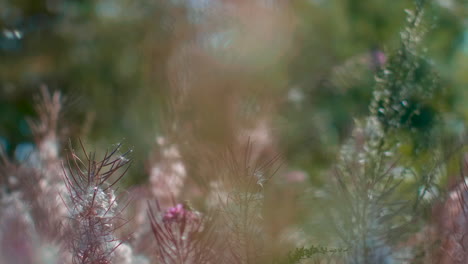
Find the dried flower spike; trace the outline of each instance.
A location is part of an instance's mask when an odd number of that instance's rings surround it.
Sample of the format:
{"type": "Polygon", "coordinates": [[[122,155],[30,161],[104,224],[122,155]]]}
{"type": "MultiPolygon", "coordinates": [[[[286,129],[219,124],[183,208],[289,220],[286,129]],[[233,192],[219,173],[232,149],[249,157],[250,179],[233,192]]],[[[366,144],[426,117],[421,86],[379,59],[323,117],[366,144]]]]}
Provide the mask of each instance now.
{"type": "Polygon", "coordinates": [[[67,157],[67,168],[63,167],[65,182],[68,192],[68,199],[67,203],[70,219],[69,226],[72,237],[70,244],[72,251],[73,259],[73,263],[78,264],[98,264],[111,263],[112,255],[115,250],[122,242],[114,236],[114,231],[121,226],[116,225],[116,220],[120,219],[122,212],[125,207],[118,207],[117,198],[112,188],[125,174],[129,167],[129,160],[126,156],[131,152],[129,151],[122,155],[116,156],[120,148],[120,144],[110,153],[106,153],[101,161],[95,161],[95,155],[91,153],[87,154],[80,140],[80,142],[85,157],[84,161],[78,157],[74,150],[71,148],[71,157],[67,157]],[[111,179],[120,169],[124,170],[112,180],[111,179]]]}

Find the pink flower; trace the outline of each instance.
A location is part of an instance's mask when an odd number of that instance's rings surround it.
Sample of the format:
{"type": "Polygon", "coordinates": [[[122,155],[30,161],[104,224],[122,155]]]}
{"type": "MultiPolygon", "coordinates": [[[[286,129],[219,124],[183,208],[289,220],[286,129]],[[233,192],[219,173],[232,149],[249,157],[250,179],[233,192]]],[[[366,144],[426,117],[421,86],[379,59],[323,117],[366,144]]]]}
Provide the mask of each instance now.
{"type": "Polygon", "coordinates": [[[217,247],[220,243],[213,243],[217,238],[214,233],[214,220],[211,216],[203,215],[198,212],[190,210],[188,205],[183,204],[179,204],[166,210],[164,213],[161,213],[159,204],[156,200],[156,212],[150,205],[148,212],[152,230],[156,241],[155,253],[158,259],[158,263],[167,264],[173,264],[186,263],[190,264],[201,263],[219,263],[221,255],[214,253],[219,251],[217,247]]]}
{"type": "Polygon", "coordinates": [[[170,208],[166,210],[166,212],[163,217],[163,221],[167,223],[172,222],[184,222],[198,219],[197,214],[189,210],[187,210],[183,204],[178,204],[174,207],[170,208]]]}

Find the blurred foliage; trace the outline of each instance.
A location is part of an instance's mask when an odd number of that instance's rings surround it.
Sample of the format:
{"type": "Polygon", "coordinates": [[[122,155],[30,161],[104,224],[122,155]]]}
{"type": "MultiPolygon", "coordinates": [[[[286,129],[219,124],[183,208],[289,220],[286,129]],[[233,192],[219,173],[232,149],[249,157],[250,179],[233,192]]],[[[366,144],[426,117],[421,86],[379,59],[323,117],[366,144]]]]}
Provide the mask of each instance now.
{"type": "MultiPolygon", "coordinates": [[[[197,26],[203,23],[198,15],[216,1],[201,1],[59,0],[0,0],[0,138],[12,154],[17,144],[31,141],[32,137],[24,118],[35,114],[32,110],[33,96],[41,85],[47,85],[50,89],[63,91],[68,99],[66,105],[67,123],[78,124],[71,132],[70,137],[82,136],[96,148],[124,140],[134,147],[136,165],[143,165],[164,120],[171,80],[168,76],[168,62],[180,43],[202,33],[197,26]]],[[[353,118],[367,116],[377,66],[373,62],[377,53],[387,54],[398,46],[398,34],[405,21],[404,9],[413,7],[410,0],[394,0],[390,6],[385,0],[360,1],[356,0],[300,0],[288,3],[291,14],[285,21],[294,25],[293,33],[287,36],[290,47],[281,59],[274,59],[277,55],[264,48],[271,46],[271,42],[259,43],[261,48],[255,50],[256,56],[245,54],[246,58],[240,57],[230,50],[228,32],[220,31],[216,44],[220,53],[227,59],[240,64],[239,77],[231,73],[230,78],[244,80],[238,85],[268,86],[267,92],[281,95],[285,100],[274,123],[280,135],[280,147],[289,163],[308,172],[312,182],[318,183],[324,181],[318,175],[336,159],[336,153],[343,141],[348,138],[354,125],[353,118]],[[250,67],[253,59],[257,68],[250,67]]],[[[421,106],[422,116],[418,119],[412,119],[410,124],[420,130],[426,130],[437,114],[444,117],[447,133],[461,136],[465,131],[465,120],[468,116],[467,98],[468,42],[468,4],[462,0],[437,0],[426,9],[430,31],[424,43],[426,52],[440,75],[442,92],[421,106]]],[[[144,177],[143,166],[135,166],[132,173],[137,179],[144,177]]],[[[176,71],[182,72],[187,65],[174,65],[176,71]]],[[[269,1],[274,5],[283,2],[269,1]]],[[[208,22],[209,27],[218,27],[208,22]]]]}

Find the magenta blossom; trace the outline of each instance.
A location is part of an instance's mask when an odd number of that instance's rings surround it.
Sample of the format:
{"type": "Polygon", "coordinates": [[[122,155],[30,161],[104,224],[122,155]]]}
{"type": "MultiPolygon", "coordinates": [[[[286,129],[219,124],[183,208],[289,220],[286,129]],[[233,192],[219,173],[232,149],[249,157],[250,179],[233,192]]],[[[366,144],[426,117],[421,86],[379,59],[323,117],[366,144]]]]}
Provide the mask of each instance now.
{"type": "Polygon", "coordinates": [[[158,263],[165,264],[178,264],[182,263],[191,264],[199,264],[220,263],[220,259],[222,255],[214,253],[222,251],[218,247],[221,243],[214,243],[218,240],[213,230],[215,230],[215,219],[210,216],[204,215],[198,212],[191,210],[189,205],[182,203],[168,209],[162,213],[158,202],[156,202],[156,212],[150,205],[148,213],[151,223],[151,227],[156,241],[155,253],[158,259],[158,263]]]}
{"type": "Polygon", "coordinates": [[[194,220],[198,219],[198,217],[196,213],[186,208],[186,206],[182,204],[178,204],[174,207],[170,208],[166,210],[166,212],[163,217],[163,221],[167,223],[170,222],[182,222],[194,220]]]}

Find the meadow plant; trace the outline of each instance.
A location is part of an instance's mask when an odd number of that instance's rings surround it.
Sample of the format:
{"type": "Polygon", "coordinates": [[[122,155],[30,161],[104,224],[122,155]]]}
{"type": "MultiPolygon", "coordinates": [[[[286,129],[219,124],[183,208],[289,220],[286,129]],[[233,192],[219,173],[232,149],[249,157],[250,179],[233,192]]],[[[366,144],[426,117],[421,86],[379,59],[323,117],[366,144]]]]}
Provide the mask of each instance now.
{"type": "Polygon", "coordinates": [[[219,242],[214,236],[215,224],[209,217],[204,216],[183,204],[178,204],[173,207],[168,208],[165,212],[162,213],[158,203],[156,203],[156,212],[150,204],[149,209],[149,214],[153,234],[156,241],[156,246],[155,250],[158,262],[167,264],[178,263],[222,263],[222,257],[219,242]]]}
{"type": "Polygon", "coordinates": [[[120,202],[112,188],[124,175],[129,166],[128,152],[122,155],[114,156],[120,148],[120,145],[109,153],[106,153],[101,161],[96,161],[93,153],[86,153],[83,146],[83,152],[85,156],[84,161],[79,158],[72,148],[70,157],[67,157],[68,171],[64,166],[65,183],[68,193],[67,198],[65,198],[69,213],[69,218],[70,246],[72,250],[73,258],[73,263],[110,263],[115,250],[122,242],[115,237],[114,232],[120,226],[116,223],[116,219],[120,217],[125,207],[119,208],[120,202]],[[126,168],[122,173],[118,170],[123,168],[126,168]],[[113,175],[118,171],[121,175],[113,175]]]}

